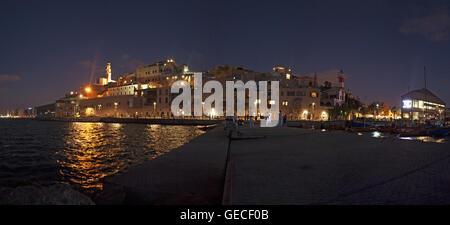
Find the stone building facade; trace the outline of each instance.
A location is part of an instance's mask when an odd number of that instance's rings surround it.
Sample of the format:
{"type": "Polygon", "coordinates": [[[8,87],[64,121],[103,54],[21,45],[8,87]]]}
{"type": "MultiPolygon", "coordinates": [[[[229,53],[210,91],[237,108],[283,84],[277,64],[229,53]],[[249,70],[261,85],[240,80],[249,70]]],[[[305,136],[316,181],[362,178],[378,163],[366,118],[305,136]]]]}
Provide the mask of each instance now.
{"type": "MultiPolygon", "coordinates": [[[[57,101],[55,115],[62,117],[83,117],[88,116],[111,117],[172,117],[171,108],[171,102],[178,94],[170,93],[172,83],[179,80],[187,81],[191,86],[193,92],[194,77],[194,71],[190,71],[186,65],[181,65],[172,59],[145,66],[139,66],[134,73],[124,74],[118,78],[116,82],[110,82],[106,85],[102,84],[94,84],[69,93],[57,101]]],[[[226,66],[217,66],[214,70],[200,71],[203,76],[202,80],[203,84],[210,80],[218,80],[223,86],[225,91],[226,81],[237,81],[241,79],[244,83],[253,80],[258,84],[258,81],[280,81],[279,92],[279,108],[282,114],[287,116],[288,120],[328,120],[327,106],[321,105],[322,93],[317,82],[317,76],[301,76],[283,67],[274,67],[272,72],[265,73],[257,72],[240,67],[226,66]]],[[[250,104],[246,98],[246,115],[248,115],[248,108],[250,104]]],[[[209,95],[203,93],[203,100],[209,95]]],[[[226,109],[225,103],[225,92],[224,95],[224,109],[226,109]]]]}

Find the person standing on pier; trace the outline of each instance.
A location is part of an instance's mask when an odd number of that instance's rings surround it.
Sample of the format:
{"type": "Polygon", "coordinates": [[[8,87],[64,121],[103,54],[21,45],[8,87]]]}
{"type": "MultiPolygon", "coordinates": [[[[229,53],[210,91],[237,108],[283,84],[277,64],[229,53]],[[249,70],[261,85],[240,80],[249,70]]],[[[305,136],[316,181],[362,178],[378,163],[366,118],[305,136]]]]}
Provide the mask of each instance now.
{"type": "Polygon", "coordinates": [[[283,127],[282,114],[280,110],[279,112],[278,119],[278,123],[279,127],[283,127]]]}

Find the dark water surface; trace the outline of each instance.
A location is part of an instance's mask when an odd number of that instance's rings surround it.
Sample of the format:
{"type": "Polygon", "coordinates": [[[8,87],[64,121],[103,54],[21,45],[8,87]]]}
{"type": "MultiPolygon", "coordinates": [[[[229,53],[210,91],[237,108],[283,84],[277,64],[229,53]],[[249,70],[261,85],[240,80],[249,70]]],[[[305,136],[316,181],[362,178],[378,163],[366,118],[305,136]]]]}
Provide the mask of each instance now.
{"type": "Polygon", "coordinates": [[[25,119],[0,119],[0,186],[15,186],[36,183],[45,185],[62,182],[70,184],[74,187],[89,193],[101,190],[103,186],[99,179],[124,171],[145,161],[156,157],[188,142],[199,135],[205,133],[199,127],[191,126],[184,126],[137,124],[62,122],[48,122],[25,119]]]}

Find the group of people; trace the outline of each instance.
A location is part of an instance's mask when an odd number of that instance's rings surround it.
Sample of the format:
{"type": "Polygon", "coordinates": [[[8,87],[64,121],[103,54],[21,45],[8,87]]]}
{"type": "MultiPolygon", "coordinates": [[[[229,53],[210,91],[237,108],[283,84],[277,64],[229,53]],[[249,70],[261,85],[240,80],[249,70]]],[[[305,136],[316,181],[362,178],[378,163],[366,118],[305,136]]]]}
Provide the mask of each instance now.
{"type": "MultiPolygon", "coordinates": [[[[226,119],[224,123],[225,123],[225,129],[229,127],[233,127],[233,130],[237,131],[238,127],[244,125],[244,121],[242,120],[238,120],[236,116],[234,114],[233,116],[226,119]]],[[[286,127],[287,125],[287,116],[282,114],[280,110],[278,117],[279,118],[277,126],[282,127],[286,127]]],[[[255,122],[258,118],[252,115],[247,115],[249,116],[245,116],[245,120],[248,120],[248,127],[253,128],[255,127],[255,122]]],[[[272,118],[270,113],[266,113],[268,114],[265,116],[266,122],[270,122],[272,118]]]]}

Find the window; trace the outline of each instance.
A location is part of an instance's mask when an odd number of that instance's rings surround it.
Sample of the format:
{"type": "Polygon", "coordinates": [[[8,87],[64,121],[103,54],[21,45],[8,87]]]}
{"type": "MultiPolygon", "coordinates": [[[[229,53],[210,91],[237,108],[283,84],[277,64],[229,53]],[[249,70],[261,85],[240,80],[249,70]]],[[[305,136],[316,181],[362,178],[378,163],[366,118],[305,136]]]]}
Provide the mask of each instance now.
{"type": "Polygon", "coordinates": [[[419,101],[419,108],[422,109],[424,108],[424,101],[420,100],[419,101]]]}

